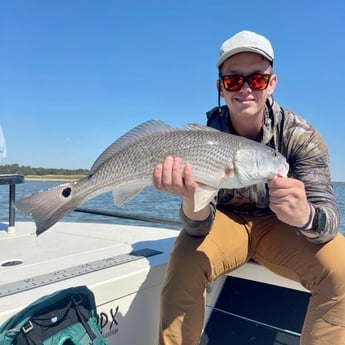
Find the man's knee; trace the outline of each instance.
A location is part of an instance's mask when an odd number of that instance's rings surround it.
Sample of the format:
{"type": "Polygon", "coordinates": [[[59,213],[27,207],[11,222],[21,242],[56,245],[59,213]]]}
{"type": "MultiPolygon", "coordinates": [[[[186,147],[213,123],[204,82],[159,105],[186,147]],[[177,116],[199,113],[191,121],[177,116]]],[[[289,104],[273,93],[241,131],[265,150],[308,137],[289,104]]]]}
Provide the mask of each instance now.
{"type": "Polygon", "coordinates": [[[345,239],[342,234],[338,234],[333,240],[323,246],[323,247],[317,255],[320,261],[321,265],[321,272],[318,283],[318,289],[321,289],[323,295],[327,295],[331,298],[336,299],[345,297],[345,239]]]}
{"type": "Polygon", "coordinates": [[[204,239],[191,236],[183,230],[178,237],[170,254],[168,266],[168,277],[172,278],[172,276],[181,283],[184,283],[181,280],[185,279],[189,281],[198,281],[203,284],[207,281],[210,274],[210,261],[205,252],[200,247],[204,239]]]}

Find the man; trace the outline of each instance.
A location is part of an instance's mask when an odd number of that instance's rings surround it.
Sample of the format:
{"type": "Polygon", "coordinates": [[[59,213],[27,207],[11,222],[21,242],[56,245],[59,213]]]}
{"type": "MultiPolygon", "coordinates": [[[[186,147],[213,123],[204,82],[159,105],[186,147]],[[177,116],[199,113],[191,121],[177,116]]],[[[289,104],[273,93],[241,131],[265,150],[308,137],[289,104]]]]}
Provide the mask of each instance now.
{"type": "Polygon", "coordinates": [[[217,64],[219,75],[217,86],[220,97],[224,98],[227,106],[219,106],[208,113],[208,125],[219,129],[261,142],[275,148],[285,156],[290,166],[289,177],[275,177],[267,183],[267,189],[256,186],[235,190],[221,190],[216,201],[198,212],[193,212],[193,195],[197,185],[190,165],[186,164],[181,172],[181,158],[169,157],[154,169],[153,180],[156,188],[181,195],[183,200],[180,214],[184,229],[179,234],[171,254],[161,298],[161,318],[159,340],[160,345],[194,345],[199,343],[204,317],[205,287],[217,277],[235,269],[252,259],[278,274],[297,281],[312,292],[300,342],[304,345],[345,345],[345,239],[338,231],[339,215],[330,179],[328,150],[319,133],[301,117],[280,107],[272,96],[278,79],[273,70],[274,54],[270,42],[264,37],[252,32],[242,31],[223,43],[217,64]]]}

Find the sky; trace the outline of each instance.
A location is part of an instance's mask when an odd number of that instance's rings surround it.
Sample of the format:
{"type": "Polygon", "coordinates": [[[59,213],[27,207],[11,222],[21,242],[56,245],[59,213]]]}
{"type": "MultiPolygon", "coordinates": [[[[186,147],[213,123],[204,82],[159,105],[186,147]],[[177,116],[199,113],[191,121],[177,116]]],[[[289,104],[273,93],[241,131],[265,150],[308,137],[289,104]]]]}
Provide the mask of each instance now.
{"type": "Polygon", "coordinates": [[[329,148],[332,180],[345,181],[344,157],[345,147],[344,109],[345,85],[345,2],[341,0],[334,1],[270,0],[261,1],[201,0],[0,0],[0,121],[7,143],[7,156],[0,164],[16,164],[34,167],[76,169],[89,169],[100,153],[121,135],[142,122],[153,119],[160,119],[176,128],[192,122],[205,124],[206,112],[217,104],[216,80],[217,76],[216,60],[222,42],[241,30],[251,30],[264,35],[271,41],[275,54],[275,73],[279,76],[274,98],[280,105],[301,115],[321,133],[329,148]]]}

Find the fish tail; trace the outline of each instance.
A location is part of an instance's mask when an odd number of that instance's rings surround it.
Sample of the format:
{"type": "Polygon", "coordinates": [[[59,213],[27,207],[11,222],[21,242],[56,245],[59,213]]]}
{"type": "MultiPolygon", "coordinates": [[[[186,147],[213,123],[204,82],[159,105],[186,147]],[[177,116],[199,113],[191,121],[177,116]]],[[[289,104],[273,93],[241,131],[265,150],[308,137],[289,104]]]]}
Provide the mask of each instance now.
{"type": "Polygon", "coordinates": [[[49,189],[37,192],[22,198],[16,201],[15,205],[18,210],[31,216],[36,225],[36,234],[39,235],[48,229],[67,214],[77,208],[83,203],[83,199],[79,198],[75,196],[72,183],[68,183],[61,185],[49,189]]]}

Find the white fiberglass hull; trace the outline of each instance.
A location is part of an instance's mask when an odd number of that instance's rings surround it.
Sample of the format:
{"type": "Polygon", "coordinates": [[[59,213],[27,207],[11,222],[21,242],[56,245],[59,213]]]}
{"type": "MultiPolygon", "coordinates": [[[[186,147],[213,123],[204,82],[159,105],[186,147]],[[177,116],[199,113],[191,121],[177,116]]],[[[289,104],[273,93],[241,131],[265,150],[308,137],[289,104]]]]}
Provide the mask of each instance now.
{"type": "MultiPolygon", "coordinates": [[[[39,237],[36,238],[34,224],[30,222],[17,222],[15,233],[7,233],[5,223],[0,234],[0,324],[32,302],[45,295],[69,287],[85,285],[92,290],[95,296],[100,325],[109,344],[134,345],[156,345],[159,314],[159,297],[169,255],[178,231],[161,228],[125,225],[61,222],[39,237]],[[141,256],[133,257],[133,253],[145,253],[141,256]]],[[[257,264],[250,263],[231,273],[232,277],[246,281],[262,282],[292,290],[303,290],[299,284],[280,278],[257,264]]],[[[205,326],[212,315],[224,282],[228,277],[220,277],[208,290],[205,326]]],[[[208,344],[206,339],[203,344],[208,344]]]]}

